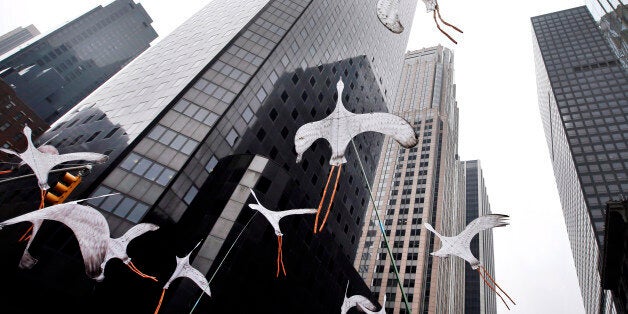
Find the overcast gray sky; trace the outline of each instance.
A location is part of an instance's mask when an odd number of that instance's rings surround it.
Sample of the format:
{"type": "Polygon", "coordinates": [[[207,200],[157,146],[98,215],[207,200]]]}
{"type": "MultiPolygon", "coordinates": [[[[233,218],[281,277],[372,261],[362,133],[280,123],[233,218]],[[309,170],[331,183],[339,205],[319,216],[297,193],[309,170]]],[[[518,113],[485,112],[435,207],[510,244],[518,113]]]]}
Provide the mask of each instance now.
{"type": "MultiPolygon", "coordinates": [[[[452,49],[455,56],[455,81],[457,85],[457,99],[460,110],[459,153],[463,160],[480,159],[493,212],[511,215],[511,225],[494,229],[496,272],[496,282],[518,303],[509,311],[498,301],[498,313],[584,313],[582,302],[547,147],[542,128],[537,102],[530,17],[583,5],[583,0],[531,0],[514,2],[493,0],[483,1],[439,0],[442,18],[464,30],[464,34],[449,32],[458,42],[456,46],[436,29],[431,14],[426,13],[424,3],[420,0],[411,29],[408,51],[441,44],[452,49]]],[[[20,1],[2,0],[0,4],[0,35],[18,27],[33,24],[43,33],[47,33],[70,21],[99,5],[107,5],[111,0],[67,0],[45,1],[24,0],[20,1]]],[[[154,21],[153,26],[160,36],[153,45],[210,1],[206,0],[182,0],[174,1],[152,0],[135,1],[143,5],[154,21]]]]}

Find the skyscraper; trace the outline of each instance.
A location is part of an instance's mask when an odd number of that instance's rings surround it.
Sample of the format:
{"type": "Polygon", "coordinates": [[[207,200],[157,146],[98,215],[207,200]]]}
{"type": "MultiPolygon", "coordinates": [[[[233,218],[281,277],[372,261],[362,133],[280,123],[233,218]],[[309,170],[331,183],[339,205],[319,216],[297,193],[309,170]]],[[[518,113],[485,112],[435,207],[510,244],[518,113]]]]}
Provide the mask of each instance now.
{"type": "Polygon", "coordinates": [[[0,37],[0,56],[6,53],[40,34],[39,30],[32,24],[26,27],[19,27],[1,36],[0,37]]]}
{"type": "Polygon", "coordinates": [[[598,313],[599,308],[611,300],[610,296],[602,293],[599,270],[599,259],[603,244],[605,216],[604,211],[607,201],[620,198],[628,189],[628,181],[625,161],[628,159],[626,127],[628,82],[626,72],[600,32],[593,17],[586,7],[582,6],[562,11],[533,17],[532,21],[539,107],[558,189],[584,303],[588,313],[598,313]]]}
{"type": "MultiPolygon", "coordinates": [[[[467,225],[479,216],[483,216],[491,213],[490,205],[482,171],[480,160],[462,161],[465,170],[466,184],[466,223],[467,225]]],[[[495,292],[488,287],[481,279],[477,271],[473,270],[468,263],[465,263],[465,314],[484,313],[496,313],[496,297],[495,292]]],[[[492,229],[488,229],[480,232],[471,242],[471,251],[480,261],[494,279],[494,251],[492,229]]]]}
{"type": "Polygon", "coordinates": [[[611,48],[617,56],[625,69],[628,69],[628,6],[619,0],[598,1],[594,0],[587,0],[586,4],[600,28],[603,34],[607,40],[611,48]]]}
{"type": "MultiPolygon", "coordinates": [[[[457,159],[458,131],[458,114],[453,73],[453,53],[447,48],[436,46],[406,53],[399,88],[392,112],[412,123],[419,138],[419,146],[409,149],[401,148],[394,140],[386,139],[382,151],[373,188],[375,203],[381,212],[382,224],[386,231],[405,291],[414,313],[463,313],[464,286],[459,284],[464,280],[464,260],[452,258],[446,261],[429,255],[435,248],[434,238],[430,232],[423,232],[423,222],[429,222],[444,234],[461,232],[465,225],[463,204],[459,200],[464,193],[464,184],[460,176],[460,163],[457,159]]],[[[380,301],[385,293],[387,313],[405,313],[404,303],[395,276],[372,204],[369,204],[355,265],[359,272],[374,293],[378,293],[380,301]]]]}
{"type": "MultiPolygon", "coordinates": [[[[283,249],[288,276],[276,280],[274,271],[277,240],[269,224],[262,219],[253,219],[238,242],[234,241],[252,214],[246,204],[251,202],[247,188],[252,187],[274,210],[317,207],[329,170],[330,147],[323,141],[315,142],[297,165],[294,149],[294,134],[300,125],[327,117],[340,98],[349,110],[358,113],[389,110],[388,105],[394,99],[416,1],[402,2],[400,9],[406,32],[393,34],[380,23],[375,14],[375,8],[360,1],[298,0],[273,0],[237,1],[215,0],[135,60],[55,123],[43,139],[57,136],[50,142],[64,152],[85,150],[106,153],[110,156],[108,165],[96,165],[84,179],[73,198],[117,191],[120,195],[89,201],[106,216],[114,236],[121,234],[138,222],[155,222],[161,226],[151,247],[152,258],[135,257],[139,265],[157,264],[152,272],[168,274],[175,255],[183,256],[200,240],[204,243],[192,259],[192,264],[210,277],[226,255],[227,259],[211,286],[217,298],[204,298],[199,306],[214,310],[249,313],[255,308],[283,313],[336,311],[340,307],[348,283],[350,292],[369,293],[361,279],[348,273],[346,267],[354,259],[368,200],[367,180],[372,180],[384,137],[380,134],[365,134],[355,137],[360,159],[366,168],[366,178],[358,168],[358,155],[349,149],[329,220],[322,233],[312,235],[312,217],[296,217],[288,222],[283,249]],[[344,81],[344,93],[337,96],[336,85],[339,80],[344,81]],[[255,158],[268,165],[268,174],[255,162],[255,158]],[[243,304],[238,298],[258,300],[256,304],[243,304]],[[224,182],[246,182],[221,188],[224,182]]],[[[48,291],[56,288],[49,278],[58,272],[58,261],[77,266],[75,252],[60,240],[42,244],[41,257],[33,280],[46,280],[48,291]],[[56,260],[54,265],[44,261],[56,260]]],[[[185,281],[168,288],[164,307],[189,310],[198,296],[192,285],[185,281]]],[[[82,286],[71,281],[65,289],[75,295],[87,294],[82,286]]],[[[162,284],[145,288],[159,295],[162,284]]],[[[155,305],[157,298],[141,304],[155,305]]],[[[112,287],[107,296],[118,293],[112,287]]]]}
{"type": "Polygon", "coordinates": [[[69,110],[137,56],[149,47],[151,41],[158,36],[150,24],[153,21],[141,5],[130,0],[116,0],[104,7],[99,6],[21,49],[5,55],[0,62],[0,76],[8,83],[13,85],[19,97],[26,103],[43,119],[48,123],[52,123],[69,110]]]}
{"type": "Polygon", "coordinates": [[[33,131],[33,136],[37,139],[43,132],[50,127],[36,115],[32,111],[15,93],[13,89],[0,78],[0,146],[4,148],[15,149],[21,151],[26,148],[23,133],[24,125],[28,124],[33,131]]]}

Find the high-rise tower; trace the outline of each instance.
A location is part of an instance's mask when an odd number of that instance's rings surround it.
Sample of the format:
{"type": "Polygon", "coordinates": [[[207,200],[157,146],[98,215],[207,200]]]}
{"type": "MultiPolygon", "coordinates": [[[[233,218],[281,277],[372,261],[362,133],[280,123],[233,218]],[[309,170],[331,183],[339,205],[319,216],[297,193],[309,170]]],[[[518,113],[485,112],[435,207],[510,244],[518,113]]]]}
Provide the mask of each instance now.
{"type": "Polygon", "coordinates": [[[19,27],[5,34],[0,36],[0,56],[6,53],[40,34],[39,30],[32,24],[26,27],[19,27]]]}
{"type": "Polygon", "coordinates": [[[149,47],[150,42],[158,36],[150,24],[152,20],[142,6],[132,0],[116,0],[103,7],[99,6],[21,49],[6,54],[0,61],[0,77],[13,86],[20,98],[48,123],[52,123],[91,93],[118,71],[149,47]]]}
{"type": "MultiPolygon", "coordinates": [[[[175,255],[183,256],[200,240],[203,246],[192,257],[192,264],[210,277],[218,271],[210,286],[217,296],[203,299],[198,305],[219,312],[330,313],[339,309],[349,281],[349,294],[368,294],[368,289],[352,267],[369,197],[365,180],[372,180],[384,137],[373,133],[355,137],[360,159],[366,168],[366,178],[359,169],[357,155],[349,148],[331,213],[323,233],[312,234],[313,217],[292,217],[286,220],[283,252],[288,277],[276,279],[274,270],[277,239],[269,224],[258,216],[251,220],[249,187],[272,209],[317,208],[329,169],[330,147],[325,141],[316,141],[297,165],[293,137],[300,125],[327,117],[341,98],[348,109],[356,113],[386,111],[395,96],[416,1],[401,2],[401,20],[407,29],[401,34],[393,34],[378,21],[375,6],[356,0],[339,1],[319,0],[214,0],[156,45],[145,52],[59,120],[41,140],[56,136],[51,143],[64,152],[89,150],[109,154],[109,164],[94,166],[90,175],[85,177],[72,198],[118,192],[116,196],[89,201],[107,217],[114,237],[121,234],[138,222],[154,222],[161,226],[154,237],[147,235],[144,243],[156,251],[150,258],[136,255],[138,266],[155,264],[153,270],[168,275],[175,255]],[[336,83],[343,79],[345,92],[337,96],[336,83]],[[241,302],[242,298],[257,302],[241,302]]],[[[76,254],[63,243],[44,242],[36,274],[49,278],[59,268],[44,262],[45,258],[76,266],[76,254]]],[[[167,289],[164,309],[189,310],[199,296],[191,283],[184,281],[167,289]]],[[[130,298],[134,286],[126,282],[121,291],[107,290],[107,296],[120,294],[130,298]]],[[[77,294],[86,293],[83,287],[69,284],[66,290],[77,294]]],[[[33,192],[8,191],[14,200],[33,192]]],[[[156,298],[132,304],[155,305],[156,298]]],[[[148,290],[159,295],[160,285],[148,290]]]]}
{"type": "Polygon", "coordinates": [[[587,7],[582,6],[562,11],[533,17],[532,21],[537,79],[538,103],[564,215],[582,295],[587,313],[598,313],[601,305],[605,307],[611,299],[607,294],[603,295],[600,282],[599,261],[603,243],[605,217],[604,212],[607,200],[619,199],[626,193],[628,186],[627,168],[628,152],[626,145],[628,141],[627,128],[628,88],[627,73],[601,33],[587,7]]]}
{"type": "MultiPolygon", "coordinates": [[[[409,149],[400,148],[393,140],[386,139],[380,159],[373,189],[374,197],[382,219],[403,284],[414,313],[462,313],[464,302],[464,285],[459,284],[464,278],[464,260],[452,258],[447,261],[429,255],[434,249],[436,240],[430,232],[424,232],[423,222],[428,222],[441,231],[460,233],[464,227],[464,205],[459,200],[460,194],[464,195],[464,184],[460,176],[460,163],[457,159],[458,135],[458,114],[453,73],[453,53],[447,48],[439,46],[406,53],[393,112],[412,123],[419,138],[419,146],[409,149]]],[[[373,292],[380,294],[380,301],[386,295],[388,313],[405,313],[403,301],[372,204],[370,203],[355,265],[362,276],[373,292]]]]}
{"type": "MultiPolygon", "coordinates": [[[[466,181],[466,223],[467,225],[477,218],[491,213],[490,205],[482,171],[480,160],[462,161],[464,169],[466,181]]],[[[477,271],[473,270],[468,263],[465,263],[465,314],[496,313],[496,294],[481,279],[477,271]]],[[[482,231],[475,237],[471,240],[471,252],[477,257],[488,272],[495,278],[494,271],[494,251],[492,229],[482,231]]]]}

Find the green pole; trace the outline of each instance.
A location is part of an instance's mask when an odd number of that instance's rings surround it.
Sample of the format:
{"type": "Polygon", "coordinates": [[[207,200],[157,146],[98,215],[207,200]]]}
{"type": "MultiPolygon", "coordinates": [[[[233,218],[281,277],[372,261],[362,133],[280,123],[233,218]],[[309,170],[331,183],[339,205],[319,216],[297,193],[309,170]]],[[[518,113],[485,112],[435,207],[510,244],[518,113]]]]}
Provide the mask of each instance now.
{"type": "Polygon", "coordinates": [[[391,251],[385,231],[378,212],[377,206],[374,201],[373,194],[367,177],[357,149],[352,138],[351,141],[352,145],[357,157],[358,161],[369,191],[371,201],[373,204],[373,210],[375,211],[376,215],[386,246],[387,251],[390,257],[392,266],[397,280],[398,285],[401,291],[403,299],[407,312],[407,313],[411,314],[411,310],[408,302],[407,297],[402,284],[394,258],[391,251]]]}

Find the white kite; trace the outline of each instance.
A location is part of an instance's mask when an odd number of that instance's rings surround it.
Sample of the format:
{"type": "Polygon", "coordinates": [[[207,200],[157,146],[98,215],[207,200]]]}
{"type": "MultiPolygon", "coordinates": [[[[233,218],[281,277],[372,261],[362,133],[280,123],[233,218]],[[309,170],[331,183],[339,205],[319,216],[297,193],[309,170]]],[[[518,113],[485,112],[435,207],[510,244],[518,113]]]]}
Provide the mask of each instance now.
{"type": "Polygon", "coordinates": [[[508,309],[510,309],[502,297],[490,283],[486,280],[485,275],[489,277],[493,284],[508,297],[513,304],[515,303],[501,287],[499,287],[478,259],[472,253],[470,247],[471,241],[480,231],[490,229],[496,227],[501,227],[509,224],[508,220],[509,216],[500,214],[488,214],[477,218],[467,225],[464,230],[455,236],[449,237],[441,235],[428,223],[424,223],[425,227],[439,238],[441,242],[441,247],[438,251],[430,253],[432,255],[445,258],[454,255],[460,257],[469,263],[473,270],[477,270],[480,276],[484,281],[502,300],[508,309]]]}
{"type": "Polygon", "coordinates": [[[344,297],[343,303],[341,306],[341,314],[345,314],[352,308],[358,306],[361,310],[367,309],[365,310],[375,311],[376,307],[369,299],[361,295],[354,295],[350,297],[347,297],[349,283],[348,281],[344,297]]]}
{"type": "Polygon", "coordinates": [[[369,314],[386,314],[385,310],[386,296],[384,293],[384,299],[382,305],[382,306],[379,311],[375,312],[370,310],[366,308],[361,304],[358,304],[357,306],[361,311],[366,313],[369,314]]]}
{"type": "Polygon", "coordinates": [[[272,211],[264,207],[260,202],[256,196],[253,190],[251,188],[251,192],[257,203],[258,204],[248,204],[249,207],[259,212],[266,218],[273,228],[278,240],[277,268],[276,277],[278,277],[281,269],[285,277],[286,273],[285,267],[283,262],[282,247],[282,237],[283,235],[280,229],[279,224],[280,220],[285,217],[291,215],[310,214],[314,214],[318,211],[315,209],[296,209],[281,211],[272,211]]]}
{"type": "Polygon", "coordinates": [[[400,21],[398,8],[399,6],[399,0],[378,0],[377,5],[377,15],[380,22],[392,32],[398,34],[403,32],[404,28],[400,21]]]}
{"type": "Polygon", "coordinates": [[[107,261],[112,258],[121,258],[129,268],[143,277],[155,279],[142,273],[130,263],[130,259],[126,253],[126,244],[134,238],[150,230],[155,230],[157,226],[150,224],[139,224],[128,231],[125,235],[118,239],[111,239],[108,224],[104,216],[97,210],[89,206],[77,204],[78,200],[69,203],[54,205],[18,216],[0,223],[0,230],[5,226],[28,221],[33,224],[33,232],[27,244],[19,265],[20,268],[32,268],[37,261],[28,251],[32,242],[44,220],[52,220],[62,223],[71,229],[78,241],[80,250],[82,254],[87,275],[94,280],[100,281],[104,280],[104,267],[107,261]]]}
{"type": "Polygon", "coordinates": [[[171,282],[178,278],[182,277],[186,277],[190,279],[196,283],[207,295],[211,297],[211,293],[209,283],[203,274],[199,271],[190,265],[189,260],[191,253],[202,243],[200,242],[184,257],[180,258],[176,255],[176,267],[173,273],[170,278],[166,283],[163,288],[161,296],[158,304],[156,309],[154,313],[157,314],[161,306],[166,290],[169,286],[171,282]]]}
{"type": "Polygon", "coordinates": [[[404,119],[393,114],[380,112],[375,113],[355,114],[347,110],[342,101],[343,83],[340,79],[337,84],[338,98],[336,107],[330,115],[321,120],[305,124],[298,129],[295,135],[295,150],[297,154],[296,162],[300,162],[305,151],[319,138],[325,139],[330,145],[332,153],[329,164],[332,165],[322,197],[318,207],[314,229],[314,233],[321,231],[324,226],[333,202],[339,180],[342,164],[346,163],[345,152],[348,145],[352,138],[363,132],[378,132],[392,137],[401,145],[406,148],[414,147],[419,141],[411,125],[404,119]],[[329,186],[330,180],[337,165],[338,168],[334,187],[322,225],[318,228],[319,215],[329,186]]]}
{"type": "Polygon", "coordinates": [[[101,154],[89,152],[80,152],[64,154],[60,154],[48,145],[42,145],[42,150],[35,147],[32,141],[32,130],[27,126],[25,126],[23,132],[27,140],[27,147],[25,151],[20,153],[8,149],[0,148],[0,151],[9,154],[18,156],[23,162],[31,168],[38,181],[38,185],[41,191],[41,200],[39,208],[44,208],[44,199],[45,193],[50,187],[47,182],[50,170],[62,163],[73,161],[85,161],[97,163],[103,163],[108,160],[108,156],[101,154]]]}
{"type": "Polygon", "coordinates": [[[463,31],[457,27],[443,20],[440,13],[439,6],[437,0],[423,0],[426,6],[427,13],[428,12],[433,12],[433,18],[439,31],[449,38],[454,44],[458,43],[446,32],[441,28],[438,22],[437,18],[444,24],[448,26],[461,33],[463,33],[463,31]]]}

